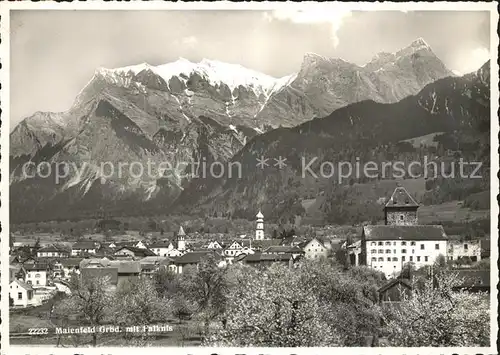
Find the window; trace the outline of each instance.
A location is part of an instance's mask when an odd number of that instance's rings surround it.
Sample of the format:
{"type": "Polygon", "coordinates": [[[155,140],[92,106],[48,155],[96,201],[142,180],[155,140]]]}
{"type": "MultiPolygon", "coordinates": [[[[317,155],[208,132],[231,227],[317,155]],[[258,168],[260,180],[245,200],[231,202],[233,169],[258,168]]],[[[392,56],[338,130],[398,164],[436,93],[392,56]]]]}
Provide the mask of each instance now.
{"type": "Polygon", "coordinates": [[[406,257],[404,256],[402,256],[402,261],[405,262],[406,261],[406,257]]]}
{"type": "Polygon", "coordinates": [[[22,300],[22,292],[18,292],[18,300],[22,300]]]}
{"type": "Polygon", "coordinates": [[[391,258],[389,257],[388,256],[387,261],[391,261],[391,258]]]}
{"type": "Polygon", "coordinates": [[[394,249],[393,252],[395,255],[397,253],[396,249],[394,249]]]}
{"type": "Polygon", "coordinates": [[[371,252],[373,254],[377,253],[377,250],[376,249],[372,249],[371,252]]]}
{"type": "Polygon", "coordinates": [[[381,256],[378,260],[380,262],[382,262],[384,260],[381,256]]]}
{"type": "Polygon", "coordinates": [[[36,285],[39,285],[40,284],[39,280],[36,280],[36,285]]]}
{"type": "Polygon", "coordinates": [[[428,256],[425,256],[424,259],[427,263],[428,260],[428,256]]]}
{"type": "Polygon", "coordinates": [[[400,215],[400,220],[403,221],[404,219],[404,215],[400,215]]]}
{"type": "Polygon", "coordinates": [[[409,256],[411,257],[409,259],[411,263],[413,260],[413,256],[409,256]]]}
{"type": "Polygon", "coordinates": [[[31,276],[31,274],[29,272],[27,275],[27,278],[30,278],[31,276]]]}
{"type": "Polygon", "coordinates": [[[36,275],[35,273],[35,278],[40,278],[41,276],[38,272],[36,275]]]}
{"type": "Polygon", "coordinates": [[[396,246],[398,244],[395,242],[393,242],[393,245],[396,246]]]}
{"type": "Polygon", "coordinates": [[[379,247],[380,246],[383,245],[383,242],[378,242],[379,247]]]}
{"type": "Polygon", "coordinates": [[[404,241],[402,241],[401,244],[402,246],[406,246],[406,242],[404,241]]]}
{"type": "Polygon", "coordinates": [[[371,245],[374,246],[376,245],[376,242],[372,242],[371,245]]]}
{"type": "Polygon", "coordinates": [[[413,250],[412,248],[412,254],[416,253],[415,252],[414,248],[413,250]]]}
{"type": "Polygon", "coordinates": [[[435,249],[438,250],[439,250],[439,243],[436,243],[435,245],[435,249]]]}
{"type": "Polygon", "coordinates": [[[402,249],[401,252],[402,254],[406,254],[406,249],[402,249]]]}
{"type": "Polygon", "coordinates": [[[372,257],[371,259],[372,261],[376,261],[378,259],[376,257],[372,257]]]}
{"type": "Polygon", "coordinates": [[[386,254],[390,254],[391,252],[391,250],[390,249],[386,249],[386,254]]]}
{"type": "Polygon", "coordinates": [[[420,262],[421,257],[419,256],[417,256],[417,262],[420,262]]]}
{"type": "Polygon", "coordinates": [[[415,246],[416,244],[416,242],[412,241],[411,244],[411,246],[415,246]]]}
{"type": "Polygon", "coordinates": [[[386,242],[386,245],[391,245],[391,242],[386,242]]]}
{"type": "Polygon", "coordinates": [[[464,244],[464,250],[468,250],[468,244],[464,244]]]}
{"type": "Polygon", "coordinates": [[[420,247],[421,250],[424,250],[425,249],[425,245],[423,244],[421,244],[420,247]]]}
{"type": "Polygon", "coordinates": [[[397,257],[393,257],[392,260],[392,261],[396,261],[397,263],[398,259],[397,257]]]}
{"type": "Polygon", "coordinates": [[[384,250],[383,249],[379,249],[379,253],[382,253],[380,254],[384,253],[384,250]]]}

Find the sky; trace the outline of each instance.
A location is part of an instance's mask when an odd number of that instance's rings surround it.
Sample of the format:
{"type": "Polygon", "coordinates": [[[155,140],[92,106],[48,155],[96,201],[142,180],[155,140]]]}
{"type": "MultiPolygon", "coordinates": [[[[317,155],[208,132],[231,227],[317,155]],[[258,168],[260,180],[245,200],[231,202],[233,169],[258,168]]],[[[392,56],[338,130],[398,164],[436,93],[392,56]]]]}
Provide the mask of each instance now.
{"type": "Polygon", "coordinates": [[[76,96],[89,80],[97,67],[114,68],[146,62],[155,65],[171,62],[181,57],[197,62],[204,58],[239,64],[275,77],[281,77],[299,71],[305,52],[311,52],[330,57],[337,57],[361,65],[366,64],[378,51],[393,52],[406,46],[419,37],[423,38],[448,68],[459,73],[467,73],[477,69],[489,59],[490,31],[489,12],[427,11],[403,12],[399,11],[337,12],[284,10],[274,11],[251,11],[247,10],[215,11],[84,11],[24,10],[11,12],[11,69],[10,73],[11,93],[11,130],[23,119],[38,111],[64,111],[70,108],[76,96]]]}

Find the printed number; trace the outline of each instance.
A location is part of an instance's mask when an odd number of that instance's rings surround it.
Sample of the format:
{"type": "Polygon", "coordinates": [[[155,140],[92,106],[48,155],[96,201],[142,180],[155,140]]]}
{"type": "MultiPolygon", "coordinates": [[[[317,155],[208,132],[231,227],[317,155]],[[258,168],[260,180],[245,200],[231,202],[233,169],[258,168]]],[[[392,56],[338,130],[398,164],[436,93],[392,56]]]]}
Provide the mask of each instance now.
{"type": "Polygon", "coordinates": [[[28,334],[31,335],[37,335],[48,334],[48,328],[29,328],[28,330],[28,334]]]}

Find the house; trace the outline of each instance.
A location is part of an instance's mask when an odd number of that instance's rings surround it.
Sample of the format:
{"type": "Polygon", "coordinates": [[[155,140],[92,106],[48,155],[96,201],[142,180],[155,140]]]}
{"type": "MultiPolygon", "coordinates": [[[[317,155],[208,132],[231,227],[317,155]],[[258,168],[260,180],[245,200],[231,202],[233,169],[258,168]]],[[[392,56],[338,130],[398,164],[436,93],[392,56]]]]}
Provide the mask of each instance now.
{"type": "Polygon", "coordinates": [[[116,268],[117,270],[117,287],[121,287],[127,284],[127,283],[136,281],[139,277],[141,272],[141,266],[139,261],[114,260],[109,262],[109,267],[116,268]]]}
{"type": "Polygon", "coordinates": [[[171,250],[175,249],[173,243],[169,241],[165,240],[166,241],[159,241],[151,244],[149,248],[152,251],[158,256],[166,257],[171,250]]]}
{"type": "Polygon", "coordinates": [[[320,239],[316,238],[311,239],[306,241],[300,244],[299,245],[304,252],[306,259],[317,259],[324,258],[328,257],[329,252],[327,247],[325,245],[320,239]]]}
{"type": "Polygon", "coordinates": [[[16,307],[22,307],[24,308],[30,306],[35,306],[40,304],[39,300],[35,297],[34,292],[32,286],[20,280],[15,279],[10,283],[9,288],[9,297],[11,300],[11,306],[16,307]]]}
{"type": "Polygon", "coordinates": [[[392,279],[379,289],[378,288],[379,302],[398,302],[402,301],[404,297],[409,297],[413,289],[410,280],[406,279],[392,279]]]}
{"type": "Polygon", "coordinates": [[[54,245],[52,245],[44,247],[37,251],[37,257],[40,258],[65,258],[69,257],[69,251],[54,245]]]}
{"type": "Polygon", "coordinates": [[[126,246],[118,249],[114,252],[113,256],[118,257],[128,257],[139,258],[143,258],[147,256],[155,256],[156,254],[152,251],[148,249],[135,247],[136,246],[126,246]]]}
{"type": "Polygon", "coordinates": [[[71,275],[75,274],[78,275],[80,274],[80,264],[83,259],[81,258],[68,258],[60,261],[60,262],[62,266],[62,273],[61,277],[67,279],[71,278],[71,275]]]}
{"type": "Polygon", "coordinates": [[[489,238],[487,239],[482,239],[480,240],[481,248],[481,257],[482,259],[487,258],[489,258],[491,254],[491,242],[489,238]]]}
{"type": "Polygon", "coordinates": [[[281,263],[286,265],[292,267],[295,262],[300,259],[300,256],[296,257],[293,256],[292,253],[270,253],[257,251],[253,254],[239,256],[236,260],[238,261],[252,266],[265,267],[272,265],[274,263],[281,263]]]}
{"type": "Polygon", "coordinates": [[[462,280],[461,284],[454,287],[453,290],[466,290],[470,292],[485,292],[490,293],[491,288],[490,275],[490,270],[471,270],[458,270],[458,278],[462,280]]]}
{"type": "Polygon", "coordinates": [[[211,241],[210,241],[206,247],[208,249],[212,249],[219,250],[223,248],[223,244],[222,244],[215,240],[211,241]]]}
{"type": "Polygon", "coordinates": [[[369,225],[363,227],[361,238],[361,250],[357,264],[366,265],[384,273],[388,278],[397,276],[401,271],[405,263],[414,263],[417,269],[425,265],[432,265],[440,255],[447,256],[447,235],[441,225],[418,225],[417,214],[418,205],[415,201],[403,187],[397,187],[384,208],[386,225],[369,225]]]}
{"type": "Polygon", "coordinates": [[[464,240],[460,239],[456,240],[450,239],[448,242],[447,256],[448,260],[453,261],[453,260],[457,261],[463,258],[469,258],[473,262],[481,260],[481,253],[482,249],[481,246],[481,242],[479,239],[475,240],[464,240]]]}
{"type": "Polygon", "coordinates": [[[148,247],[143,241],[140,241],[136,242],[133,246],[137,248],[143,249],[147,249],[148,247]]]}
{"type": "Polygon", "coordinates": [[[171,261],[171,259],[167,257],[154,256],[150,256],[144,258],[139,261],[141,269],[141,275],[152,277],[160,268],[167,268],[171,261]]]}
{"type": "Polygon", "coordinates": [[[190,266],[193,267],[198,267],[199,263],[205,258],[212,254],[219,262],[219,266],[226,265],[221,255],[213,251],[208,251],[203,251],[189,252],[177,258],[173,259],[169,267],[170,270],[176,273],[181,274],[185,268],[190,266]]]}
{"type": "Polygon", "coordinates": [[[296,246],[285,246],[277,245],[275,246],[271,246],[265,249],[264,252],[266,254],[290,254],[295,258],[296,258],[305,254],[303,250],[300,247],[296,246]]]}
{"type": "Polygon", "coordinates": [[[25,281],[26,283],[35,287],[42,287],[47,285],[49,268],[47,264],[34,264],[28,263],[23,266],[25,273],[25,281]]]}
{"type": "Polygon", "coordinates": [[[102,278],[106,280],[109,284],[107,290],[110,291],[116,290],[118,282],[118,268],[114,267],[90,267],[88,268],[82,268],[80,277],[85,281],[87,281],[98,278],[102,278]]]}
{"type": "Polygon", "coordinates": [[[96,253],[100,246],[98,242],[91,241],[81,240],[83,241],[78,241],[74,244],[73,244],[71,252],[71,256],[78,256],[83,255],[96,254],[96,253]]]}
{"type": "Polygon", "coordinates": [[[9,282],[11,282],[16,279],[24,279],[24,275],[25,274],[21,273],[22,267],[21,265],[17,264],[13,265],[9,265],[9,282]]]}

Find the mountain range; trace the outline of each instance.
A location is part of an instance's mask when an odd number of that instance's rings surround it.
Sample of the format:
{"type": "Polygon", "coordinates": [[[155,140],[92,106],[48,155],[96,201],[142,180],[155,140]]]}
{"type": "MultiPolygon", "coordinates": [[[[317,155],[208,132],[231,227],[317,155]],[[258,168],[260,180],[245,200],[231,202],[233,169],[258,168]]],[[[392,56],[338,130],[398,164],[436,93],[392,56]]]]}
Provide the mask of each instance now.
{"type": "MultiPolygon", "coordinates": [[[[293,162],[300,153],[321,151],[325,154],[338,154],[348,148],[365,150],[383,142],[394,142],[435,132],[451,132],[480,124],[489,117],[489,74],[485,65],[480,72],[456,78],[422,39],[418,39],[396,53],[380,53],[364,66],[308,53],[297,73],[279,79],[236,65],[209,60],[193,63],[185,59],[158,66],[143,64],[114,69],[99,68],[77,96],[70,110],[60,113],[38,112],[22,121],[10,134],[10,153],[11,219],[16,220],[38,220],[92,215],[98,208],[120,213],[159,213],[199,211],[206,214],[208,205],[224,214],[243,209],[253,210],[263,202],[278,200],[288,184],[283,184],[283,171],[263,177],[255,167],[255,153],[272,157],[292,151],[296,156],[287,158],[293,162]],[[206,179],[190,178],[200,168],[186,165],[190,161],[217,162],[243,161],[247,172],[242,180],[206,179]],[[28,178],[22,171],[23,164],[47,162],[54,171],[63,162],[78,166],[57,182],[52,178],[28,178]],[[128,171],[110,174],[106,167],[133,162],[152,167],[148,173],[138,177],[128,171]],[[269,189],[269,181],[280,186],[277,190],[269,189]],[[480,118],[474,118],[475,110],[480,110],[480,118]]],[[[283,199],[298,202],[304,197],[301,188],[292,188],[283,199]]],[[[297,169],[291,169],[287,178],[302,186],[304,182],[296,182],[297,169]]]]}

